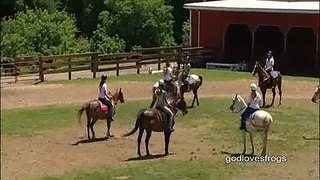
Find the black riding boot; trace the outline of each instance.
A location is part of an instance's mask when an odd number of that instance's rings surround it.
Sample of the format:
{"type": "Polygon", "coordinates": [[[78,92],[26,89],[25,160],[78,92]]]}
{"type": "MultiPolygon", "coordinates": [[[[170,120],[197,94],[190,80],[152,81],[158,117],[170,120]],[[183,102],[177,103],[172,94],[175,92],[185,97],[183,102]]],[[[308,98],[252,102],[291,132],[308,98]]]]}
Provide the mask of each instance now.
{"type": "Polygon", "coordinates": [[[246,126],[245,119],[241,118],[241,124],[239,128],[240,130],[244,130],[247,131],[246,128],[246,126]]]}

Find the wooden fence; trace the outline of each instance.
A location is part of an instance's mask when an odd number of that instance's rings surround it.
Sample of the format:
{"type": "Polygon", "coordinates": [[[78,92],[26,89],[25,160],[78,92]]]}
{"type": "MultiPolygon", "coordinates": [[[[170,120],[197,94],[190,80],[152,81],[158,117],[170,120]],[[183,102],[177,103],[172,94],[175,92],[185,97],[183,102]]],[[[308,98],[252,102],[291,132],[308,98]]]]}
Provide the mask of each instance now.
{"type": "Polygon", "coordinates": [[[131,69],[136,69],[138,74],[140,74],[141,65],[154,64],[158,64],[158,70],[161,70],[161,63],[168,62],[176,62],[178,66],[188,60],[193,66],[197,66],[200,64],[204,64],[207,62],[212,61],[213,55],[212,50],[208,50],[201,47],[182,48],[180,45],[175,47],[163,47],[145,48],[139,49],[135,52],[107,54],[91,53],[71,54],[47,56],[11,58],[1,58],[1,76],[15,76],[15,82],[17,82],[19,76],[26,76],[37,73],[41,82],[45,81],[45,75],[55,73],[68,73],[68,79],[72,79],[72,72],[87,70],[91,70],[94,79],[96,76],[96,72],[115,71],[118,77],[120,74],[120,70],[131,69]]]}

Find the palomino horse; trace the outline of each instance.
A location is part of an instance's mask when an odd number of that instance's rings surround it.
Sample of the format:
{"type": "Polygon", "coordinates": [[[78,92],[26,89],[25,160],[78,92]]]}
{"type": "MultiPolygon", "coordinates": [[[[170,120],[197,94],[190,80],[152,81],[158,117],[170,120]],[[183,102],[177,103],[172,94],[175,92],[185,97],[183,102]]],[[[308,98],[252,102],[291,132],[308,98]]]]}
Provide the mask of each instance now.
{"type": "MultiPolygon", "coordinates": [[[[263,149],[261,155],[262,156],[266,155],[267,138],[270,127],[273,120],[272,116],[267,112],[262,110],[258,110],[254,113],[247,119],[246,124],[246,128],[250,136],[251,143],[252,147],[252,155],[254,154],[254,150],[253,139],[252,134],[255,132],[260,132],[263,143],[263,149]]],[[[247,107],[246,103],[240,95],[236,94],[235,98],[233,99],[232,104],[229,109],[233,111],[240,112],[241,115],[247,107]]],[[[246,150],[246,131],[243,130],[244,149],[243,154],[245,154],[246,150]]]]}
{"type": "MultiPolygon", "coordinates": [[[[83,112],[86,111],[87,119],[87,131],[88,139],[90,139],[90,134],[89,129],[91,129],[92,135],[92,139],[95,139],[95,133],[93,129],[93,127],[97,120],[100,119],[102,120],[106,119],[107,123],[107,128],[106,137],[109,138],[114,136],[110,134],[111,121],[113,121],[108,117],[108,113],[107,111],[100,109],[102,108],[102,104],[100,101],[96,99],[97,100],[92,100],[83,104],[81,108],[78,112],[78,114],[79,124],[81,121],[81,117],[83,112]]],[[[114,113],[116,113],[116,109],[119,100],[122,104],[123,103],[125,102],[121,88],[120,89],[120,90],[117,89],[115,94],[113,95],[112,96],[112,102],[114,106],[114,113]]]]}
{"type": "MultiPolygon", "coordinates": [[[[165,142],[165,155],[169,155],[169,144],[171,133],[171,132],[166,130],[165,124],[164,121],[167,121],[168,116],[163,111],[156,109],[143,109],[138,112],[138,113],[134,129],[122,136],[126,137],[129,136],[133,134],[139,129],[138,143],[138,155],[141,156],[140,148],[141,140],[145,129],[147,134],[145,140],[146,152],[147,156],[150,156],[149,147],[148,148],[150,138],[152,133],[152,131],[159,132],[164,132],[165,142]]],[[[170,104],[174,106],[170,108],[172,112],[176,115],[177,111],[180,110],[182,111],[183,115],[187,114],[188,112],[185,101],[181,99],[176,99],[171,102],[170,104]]],[[[173,124],[175,123],[174,121],[173,124]]]]}
{"type": "Polygon", "coordinates": [[[180,93],[183,100],[184,98],[184,94],[185,92],[190,92],[191,89],[192,91],[194,96],[191,107],[195,106],[194,105],[195,100],[197,100],[197,106],[199,106],[198,94],[198,90],[202,84],[203,80],[203,77],[201,75],[191,74],[187,77],[186,82],[188,83],[183,83],[183,79],[184,79],[182,70],[178,75],[178,83],[181,84],[180,89],[180,93]],[[188,85],[190,85],[190,90],[188,91],[188,85]]]}
{"type": "Polygon", "coordinates": [[[270,106],[273,106],[275,97],[275,87],[278,86],[279,94],[280,98],[279,103],[280,106],[282,103],[282,91],[281,87],[282,83],[282,77],[280,72],[279,71],[275,71],[272,73],[277,73],[277,77],[275,79],[274,85],[273,83],[272,85],[268,79],[273,77],[269,77],[268,73],[262,68],[259,62],[256,62],[252,73],[254,76],[257,72],[258,73],[259,79],[259,86],[263,96],[263,107],[265,107],[265,96],[267,89],[272,89],[273,97],[272,102],[270,106]]]}
{"type": "MultiPolygon", "coordinates": [[[[177,82],[175,81],[174,80],[170,86],[166,86],[165,84],[165,89],[168,93],[168,97],[166,98],[172,98],[174,99],[179,98],[180,92],[179,86],[177,82]]],[[[160,81],[156,82],[152,88],[152,101],[150,105],[150,108],[153,108],[154,105],[156,100],[155,90],[159,87],[159,82],[160,81]]]]}
{"type": "Polygon", "coordinates": [[[311,99],[311,100],[313,103],[317,103],[318,102],[319,104],[320,96],[320,85],[318,85],[315,90],[314,94],[311,99]]]}

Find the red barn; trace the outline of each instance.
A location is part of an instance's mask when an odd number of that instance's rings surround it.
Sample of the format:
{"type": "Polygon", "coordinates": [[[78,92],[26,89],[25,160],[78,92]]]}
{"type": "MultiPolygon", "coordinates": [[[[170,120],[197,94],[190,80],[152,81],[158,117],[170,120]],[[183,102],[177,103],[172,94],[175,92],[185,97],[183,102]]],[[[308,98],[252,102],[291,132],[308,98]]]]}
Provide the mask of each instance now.
{"type": "Polygon", "coordinates": [[[245,61],[251,65],[257,60],[261,60],[269,49],[272,51],[275,59],[275,69],[284,72],[307,73],[311,71],[320,71],[319,50],[319,1],[303,2],[265,1],[251,0],[226,0],[224,1],[214,1],[184,4],[184,8],[189,9],[190,13],[191,31],[190,35],[191,42],[190,46],[200,46],[213,49],[215,53],[215,62],[231,62],[233,63],[245,61]]]}

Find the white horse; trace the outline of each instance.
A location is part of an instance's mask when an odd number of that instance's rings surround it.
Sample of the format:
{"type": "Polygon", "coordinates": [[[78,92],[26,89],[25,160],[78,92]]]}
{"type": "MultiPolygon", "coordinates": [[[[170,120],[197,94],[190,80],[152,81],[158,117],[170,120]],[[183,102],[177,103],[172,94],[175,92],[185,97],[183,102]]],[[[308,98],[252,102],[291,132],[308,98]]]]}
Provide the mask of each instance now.
{"type": "MultiPolygon", "coordinates": [[[[261,155],[262,156],[266,155],[267,138],[271,123],[273,122],[273,119],[271,115],[267,112],[263,110],[258,110],[250,116],[245,123],[246,124],[246,128],[250,136],[251,143],[252,147],[252,156],[254,153],[254,149],[252,133],[256,132],[260,133],[263,143],[263,149],[261,155]]],[[[236,94],[235,98],[233,99],[232,104],[229,109],[233,111],[231,112],[238,112],[241,114],[244,112],[247,107],[247,105],[243,99],[240,95],[236,94]]],[[[243,154],[245,154],[246,150],[246,131],[243,130],[244,149],[243,154]]]]}
{"type": "Polygon", "coordinates": [[[313,97],[311,99],[312,102],[315,103],[319,103],[320,97],[320,85],[318,85],[315,90],[313,97]]]}

